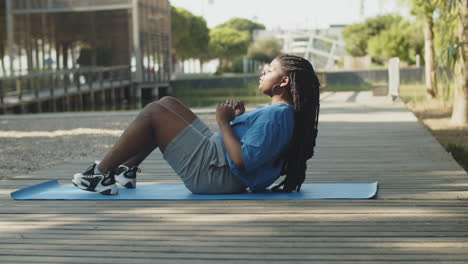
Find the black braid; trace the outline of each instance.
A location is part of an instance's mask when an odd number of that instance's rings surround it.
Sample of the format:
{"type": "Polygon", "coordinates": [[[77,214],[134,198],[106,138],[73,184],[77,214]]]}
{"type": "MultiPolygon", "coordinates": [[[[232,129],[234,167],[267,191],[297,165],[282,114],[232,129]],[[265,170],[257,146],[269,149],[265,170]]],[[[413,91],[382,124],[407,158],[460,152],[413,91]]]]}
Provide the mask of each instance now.
{"type": "Polygon", "coordinates": [[[320,84],[313,68],[309,61],[303,58],[292,55],[282,55],[276,58],[282,66],[283,72],[290,77],[291,81],[290,90],[290,94],[293,101],[295,114],[295,126],[291,142],[286,150],[281,157],[284,161],[283,167],[281,175],[286,175],[285,179],[278,185],[271,189],[274,191],[290,192],[294,190],[299,191],[301,186],[305,179],[306,165],[307,160],[313,157],[318,129],[318,121],[320,105],[319,99],[320,95],[320,84]]]}

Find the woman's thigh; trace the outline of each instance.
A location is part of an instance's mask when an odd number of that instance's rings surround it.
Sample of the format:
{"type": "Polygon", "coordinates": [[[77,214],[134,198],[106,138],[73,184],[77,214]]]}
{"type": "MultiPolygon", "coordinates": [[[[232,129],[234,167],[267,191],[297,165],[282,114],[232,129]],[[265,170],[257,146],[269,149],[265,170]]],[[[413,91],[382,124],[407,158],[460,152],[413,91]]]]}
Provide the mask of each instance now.
{"type": "Polygon", "coordinates": [[[180,111],[181,108],[170,108],[158,101],[147,105],[138,118],[149,118],[153,125],[154,136],[157,144],[162,153],[164,152],[168,144],[180,133],[195,120],[198,119],[196,115],[192,113],[194,115],[187,115],[185,111],[180,111]]]}
{"type": "Polygon", "coordinates": [[[207,137],[211,137],[213,133],[203,122],[198,122],[194,124],[195,120],[199,119],[197,115],[194,113],[180,101],[173,97],[167,96],[154,103],[166,109],[160,109],[159,112],[165,113],[164,116],[160,117],[159,123],[162,123],[158,126],[159,130],[158,137],[158,145],[163,153],[168,143],[170,143],[174,137],[182,131],[186,126],[190,125],[194,125],[194,128],[198,130],[203,136],[207,137]]]}

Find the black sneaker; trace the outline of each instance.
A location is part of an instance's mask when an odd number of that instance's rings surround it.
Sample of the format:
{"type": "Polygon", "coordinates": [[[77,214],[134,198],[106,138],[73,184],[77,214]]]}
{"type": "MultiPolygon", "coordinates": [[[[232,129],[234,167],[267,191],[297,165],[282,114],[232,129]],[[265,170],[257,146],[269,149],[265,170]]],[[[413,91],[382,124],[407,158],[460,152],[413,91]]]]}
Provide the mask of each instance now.
{"type": "Polygon", "coordinates": [[[106,174],[94,174],[94,170],[97,165],[96,161],[92,166],[87,169],[84,173],[78,173],[73,176],[72,183],[77,187],[81,189],[94,192],[98,192],[105,195],[114,195],[118,194],[118,189],[115,183],[114,173],[111,171],[106,174]]]}
{"type": "Polygon", "coordinates": [[[122,185],[127,188],[136,188],[136,176],[137,172],[141,172],[141,171],[138,167],[134,167],[130,168],[124,165],[121,165],[116,169],[115,174],[115,180],[122,185]]]}

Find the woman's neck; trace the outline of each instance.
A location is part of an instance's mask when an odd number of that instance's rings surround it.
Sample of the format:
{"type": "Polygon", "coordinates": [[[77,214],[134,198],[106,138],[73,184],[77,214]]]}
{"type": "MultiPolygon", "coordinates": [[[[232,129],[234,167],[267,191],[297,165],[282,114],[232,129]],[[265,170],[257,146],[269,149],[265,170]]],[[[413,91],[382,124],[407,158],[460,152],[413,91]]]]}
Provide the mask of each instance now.
{"type": "Polygon", "coordinates": [[[273,96],[272,99],[271,104],[276,104],[281,103],[291,105],[293,105],[292,100],[289,98],[285,98],[278,96],[273,96]]]}

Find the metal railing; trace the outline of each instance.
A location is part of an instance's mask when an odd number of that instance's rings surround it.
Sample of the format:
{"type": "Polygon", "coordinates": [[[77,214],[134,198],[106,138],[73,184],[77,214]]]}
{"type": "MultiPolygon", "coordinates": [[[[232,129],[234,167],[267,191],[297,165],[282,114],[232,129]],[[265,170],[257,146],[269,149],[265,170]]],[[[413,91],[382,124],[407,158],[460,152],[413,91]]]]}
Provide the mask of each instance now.
{"type": "MultiPolygon", "coordinates": [[[[88,67],[56,71],[31,73],[12,77],[0,78],[0,105],[4,108],[13,105],[21,104],[25,102],[38,101],[62,97],[68,102],[70,95],[84,93],[82,92],[90,93],[90,104],[94,105],[95,97],[93,93],[116,87],[121,87],[132,83],[132,79],[129,65],[118,65],[120,66],[100,67],[88,67]]],[[[101,91],[100,96],[105,96],[101,91]]],[[[84,102],[78,102],[80,106],[84,102]]],[[[116,96],[113,92],[111,96],[116,96]]]]}

